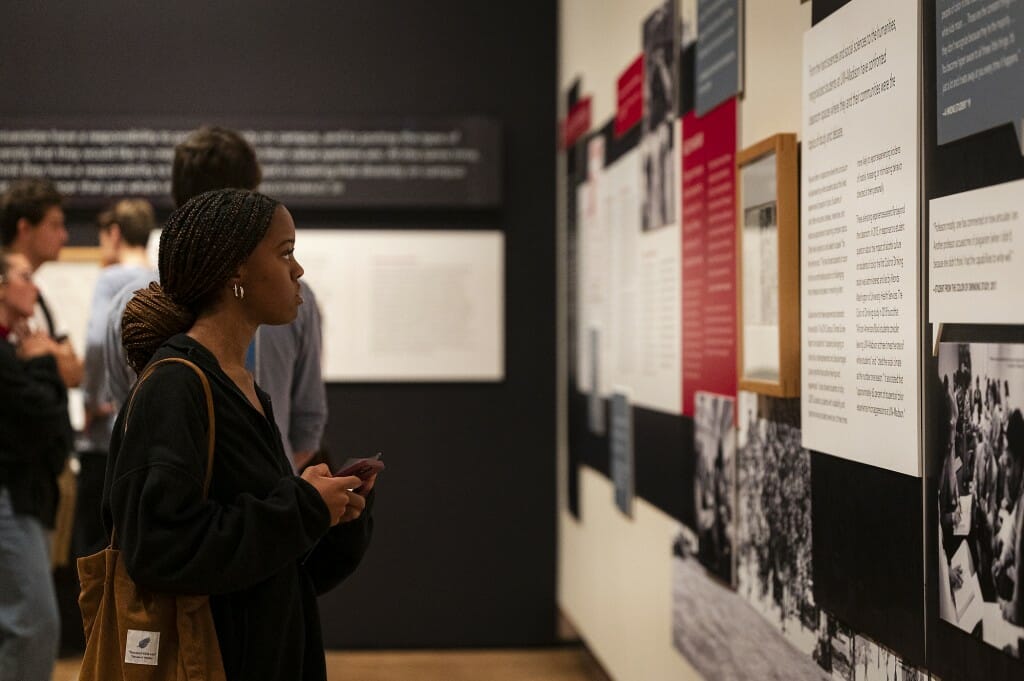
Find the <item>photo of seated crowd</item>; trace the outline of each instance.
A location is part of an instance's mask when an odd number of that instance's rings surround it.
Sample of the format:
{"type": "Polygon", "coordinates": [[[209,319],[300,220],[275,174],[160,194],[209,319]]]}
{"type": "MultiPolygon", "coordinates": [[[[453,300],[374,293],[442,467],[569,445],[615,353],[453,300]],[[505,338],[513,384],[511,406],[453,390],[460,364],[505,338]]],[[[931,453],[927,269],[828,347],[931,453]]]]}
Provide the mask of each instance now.
{"type": "Polygon", "coordinates": [[[940,613],[943,619],[1014,656],[1020,658],[1024,632],[1024,595],[1017,567],[1021,553],[1021,495],[1024,478],[1024,403],[1024,345],[944,343],[939,348],[939,379],[945,396],[939,401],[942,456],[938,492],[940,613]]]}

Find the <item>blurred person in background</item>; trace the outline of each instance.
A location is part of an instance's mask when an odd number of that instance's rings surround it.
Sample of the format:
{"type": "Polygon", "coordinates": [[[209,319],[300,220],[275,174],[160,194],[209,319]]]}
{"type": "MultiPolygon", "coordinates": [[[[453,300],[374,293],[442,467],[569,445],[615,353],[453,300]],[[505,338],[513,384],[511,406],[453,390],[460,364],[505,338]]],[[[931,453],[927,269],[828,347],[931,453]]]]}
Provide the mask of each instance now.
{"type": "Polygon", "coordinates": [[[32,280],[33,265],[23,254],[0,252],[0,679],[43,681],[49,680],[58,650],[60,619],[50,568],[47,529],[53,527],[59,495],[57,481],[71,447],[72,434],[67,411],[67,391],[57,360],[65,350],[44,330],[30,331],[29,322],[37,305],[38,291],[32,280]]]}
{"type": "Polygon", "coordinates": [[[150,280],[157,275],[148,260],[147,249],[150,234],[155,226],[155,217],[152,205],[144,199],[120,199],[99,214],[97,220],[102,269],[96,283],[87,324],[84,358],[83,399],[85,411],[84,431],[77,447],[80,466],[77,484],[78,495],[73,552],[76,556],[90,555],[107,545],[100,514],[100,503],[108,448],[116,409],[106,390],[106,375],[103,344],[107,333],[108,313],[113,298],[122,288],[140,279],[150,280]]]}
{"type": "MultiPolygon", "coordinates": [[[[13,183],[4,196],[0,226],[0,245],[9,253],[22,255],[28,261],[33,273],[46,262],[57,260],[68,238],[63,209],[63,197],[49,180],[42,178],[26,178],[13,183]]],[[[83,365],[44,297],[40,294],[27,328],[32,331],[43,330],[60,345],[56,356],[60,373],[67,388],[80,386],[83,374],[83,365]]]]}

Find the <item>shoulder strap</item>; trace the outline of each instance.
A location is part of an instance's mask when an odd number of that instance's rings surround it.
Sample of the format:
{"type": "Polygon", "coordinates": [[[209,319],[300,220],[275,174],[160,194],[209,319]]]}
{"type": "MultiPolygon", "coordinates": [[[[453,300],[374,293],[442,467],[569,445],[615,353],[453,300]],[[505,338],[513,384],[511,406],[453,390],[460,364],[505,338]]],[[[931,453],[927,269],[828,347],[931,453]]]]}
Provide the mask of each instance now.
{"type": "Polygon", "coordinates": [[[126,432],[134,397],[141,385],[155,370],[160,364],[175,363],[183,364],[189,367],[196,373],[200,380],[204,391],[208,415],[208,430],[207,461],[203,487],[203,498],[206,499],[211,481],[213,468],[215,443],[215,414],[212,393],[208,379],[204,372],[194,363],[183,358],[171,357],[155,362],[146,367],[136,383],[125,409],[124,427],[126,432]]]}
{"type": "Polygon", "coordinates": [[[52,314],[45,300],[44,296],[41,293],[37,295],[37,303],[45,319],[48,328],[48,332],[50,336],[55,338],[57,335],[55,324],[52,314]]]}

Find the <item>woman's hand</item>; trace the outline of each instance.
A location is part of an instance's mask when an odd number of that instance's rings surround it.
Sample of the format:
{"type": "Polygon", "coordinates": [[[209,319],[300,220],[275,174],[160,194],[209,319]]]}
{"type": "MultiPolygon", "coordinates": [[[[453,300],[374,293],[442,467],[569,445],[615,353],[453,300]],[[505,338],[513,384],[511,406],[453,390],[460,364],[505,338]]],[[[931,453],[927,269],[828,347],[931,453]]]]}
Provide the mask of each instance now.
{"type": "Polygon", "coordinates": [[[321,464],[305,469],[300,477],[314,487],[320,495],[330,513],[332,527],[342,522],[348,522],[358,518],[365,507],[365,498],[351,491],[361,485],[362,481],[357,476],[334,477],[326,464],[321,464]]]}
{"type": "Polygon", "coordinates": [[[374,488],[377,477],[377,473],[374,473],[371,477],[364,481],[360,487],[355,490],[357,494],[361,495],[365,499],[374,488]]]}

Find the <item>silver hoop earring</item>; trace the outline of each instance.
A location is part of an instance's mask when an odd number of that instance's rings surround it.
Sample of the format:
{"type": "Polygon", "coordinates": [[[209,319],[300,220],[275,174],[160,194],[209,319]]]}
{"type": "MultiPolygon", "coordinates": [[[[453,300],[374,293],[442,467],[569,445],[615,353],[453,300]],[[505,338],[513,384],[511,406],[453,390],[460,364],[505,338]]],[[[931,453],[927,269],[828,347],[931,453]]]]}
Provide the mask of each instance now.
{"type": "Polygon", "coordinates": [[[244,299],[245,292],[243,286],[239,284],[234,284],[233,286],[234,296],[238,299],[244,299]]]}

